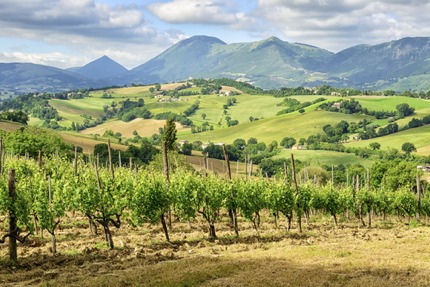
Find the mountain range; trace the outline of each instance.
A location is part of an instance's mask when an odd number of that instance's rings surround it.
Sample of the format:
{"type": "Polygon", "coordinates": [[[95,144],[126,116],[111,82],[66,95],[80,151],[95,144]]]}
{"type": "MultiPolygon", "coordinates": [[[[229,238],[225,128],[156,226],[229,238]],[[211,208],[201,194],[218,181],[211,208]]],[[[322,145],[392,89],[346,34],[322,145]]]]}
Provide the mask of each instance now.
{"type": "Polygon", "coordinates": [[[64,70],[52,67],[25,63],[0,63],[0,91],[26,92],[33,91],[57,91],[81,88],[96,88],[120,85],[162,83],[186,80],[190,78],[218,78],[225,77],[248,82],[256,86],[267,89],[284,87],[315,86],[326,84],[337,87],[346,87],[376,90],[390,89],[398,91],[409,90],[430,90],[430,37],[410,37],[375,45],[358,45],[335,53],[310,45],[283,41],[275,37],[256,42],[227,44],[217,38],[206,36],[193,36],[174,45],[148,62],[129,70],[106,56],[102,57],[83,66],[64,70]]]}

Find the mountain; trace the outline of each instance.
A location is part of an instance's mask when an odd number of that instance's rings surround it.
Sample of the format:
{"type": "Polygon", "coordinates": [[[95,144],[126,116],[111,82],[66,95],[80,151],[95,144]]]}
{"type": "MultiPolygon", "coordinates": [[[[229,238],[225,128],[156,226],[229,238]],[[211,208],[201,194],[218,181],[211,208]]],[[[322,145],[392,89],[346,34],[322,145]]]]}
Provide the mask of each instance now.
{"type": "MultiPolygon", "coordinates": [[[[403,90],[410,89],[417,89],[414,78],[418,77],[423,81],[423,77],[430,81],[430,38],[417,37],[415,38],[405,38],[398,40],[372,46],[368,45],[359,45],[342,51],[334,55],[321,70],[328,74],[335,75],[343,80],[345,86],[352,86],[360,88],[372,88],[379,89],[385,87],[390,87],[397,84],[401,81],[404,83],[403,90]]],[[[426,89],[430,88],[428,84],[426,89]]]]}
{"type": "Polygon", "coordinates": [[[263,88],[278,88],[284,86],[292,87],[301,86],[313,86],[326,84],[338,87],[349,87],[365,89],[423,90],[430,90],[430,38],[424,37],[406,38],[376,45],[360,45],[335,53],[305,44],[285,42],[275,37],[271,37],[265,40],[256,42],[227,44],[216,38],[204,36],[195,36],[178,43],[148,62],[135,68],[122,76],[120,83],[146,83],[179,81],[192,77],[214,78],[225,77],[246,81],[263,88]]]}
{"type": "Polygon", "coordinates": [[[19,93],[38,92],[54,92],[81,88],[98,87],[102,87],[104,84],[86,78],[74,73],[61,69],[48,66],[26,63],[0,63],[0,90],[1,90],[19,93]]]}
{"type": "Polygon", "coordinates": [[[217,38],[205,36],[194,36],[179,42],[151,60],[135,68],[120,78],[121,84],[132,83],[140,83],[171,82],[186,79],[191,76],[202,75],[215,64],[211,55],[211,51],[226,46],[227,44],[217,38]]]}
{"type": "Polygon", "coordinates": [[[195,36],[178,43],[148,62],[135,68],[121,78],[122,83],[130,82],[139,83],[169,82],[183,80],[192,77],[216,78],[223,77],[243,79],[263,88],[267,88],[275,86],[300,85],[307,79],[312,69],[328,59],[333,53],[308,45],[284,42],[274,36],[259,42],[227,44],[216,38],[204,36],[195,36]]]}
{"type": "Polygon", "coordinates": [[[287,42],[275,37],[256,42],[227,44],[219,39],[207,36],[194,36],[177,43],[147,62],[129,71],[108,57],[104,56],[82,67],[65,70],[39,65],[18,63],[10,64],[0,64],[0,92],[4,90],[15,91],[54,91],[81,88],[93,88],[117,85],[145,84],[181,81],[190,78],[216,78],[225,77],[245,81],[265,89],[285,87],[314,86],[325,84],[337,87],[347,87],[376,90],[391,89],[398,91],[409,90],[430,90],[430,38],[424,37],[405,38],[375,45],[359,45],[334,53],[317,47],[304,44],[287,42]]]}
{"type": "Polygon", "coordinates": [[[116,62],[107,56],[104,56],[100,58],[91,62],[80,68],[76,70],[71,70],[74,72],[84,77],[95,80],[105,79],[110,77],[114,77],[125,73],[128,71],[125,67],[116,62]]]}

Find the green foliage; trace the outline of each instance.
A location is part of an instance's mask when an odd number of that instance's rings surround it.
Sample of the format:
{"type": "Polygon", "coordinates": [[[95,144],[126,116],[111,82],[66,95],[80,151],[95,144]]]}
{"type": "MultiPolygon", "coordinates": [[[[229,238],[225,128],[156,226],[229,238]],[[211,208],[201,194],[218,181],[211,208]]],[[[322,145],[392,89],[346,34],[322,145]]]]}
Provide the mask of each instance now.
{"type": "Polygon", "coordinates": [[[289,149],[293,147],[296,143],[296,140],[294,138],[290,137],[285,137],[281,140],[280,145],[283,146],[285,148],[289,149]]]}
{"type": "Polygon", "coordinates": [[[409,104],[405,103],[403,103],[396,106],[396,109],[398,113],[401,117],[405,117],[413,114],[415,110],[414,108],[409,106],[409,104]]]}
{"type": "Polygon", "coordinates": [[[164,178],[160,175],[154,176],[145,172],[139,174],[138,178],[133,185],[133,191],[130,204],[133,221],[138,224],[149,221],[153,224],[160,220],[161,216],[169,210],[170,198],[164,178]]]}
{"type": "Polygon", "coordinates": [[[416,149],[413,143],[407,142],[405,142],[402,146],[402,151],[403,151],[408,155],[410,155],[411,152],[416,151],[416,149]]]}
{"type": "Polygon", "coordinates": [[[176,127],[174,122],[173,119],[168,119],[165,124],[162,136],[162,140],[166,143],[166,147],[168,151],[172,151],[176,150],[176,139],[177,141],[176,132],[176,127]]]}
{"type": "Polygon", "coordinates": [[[72,145],[66,144],[59,134],[49,130],[35,127],[28,126],[19,129],[6,135],[5,144],[6,149],[9,150],[15,154],[21,155],[25,155],[27,153],[32,157],[37,157],[40,150],[44,154],[53,154],[57,151],[62,154],[65,153],[70,153],[72,150],[72,145]]]}
{"type": "Polygon", "coordinates": [[[27,125],[29,118],[27,114],[25,112],[21,111],[5,111],[0,114],[0,118],[4,120],[11,121],[27,125]]]}

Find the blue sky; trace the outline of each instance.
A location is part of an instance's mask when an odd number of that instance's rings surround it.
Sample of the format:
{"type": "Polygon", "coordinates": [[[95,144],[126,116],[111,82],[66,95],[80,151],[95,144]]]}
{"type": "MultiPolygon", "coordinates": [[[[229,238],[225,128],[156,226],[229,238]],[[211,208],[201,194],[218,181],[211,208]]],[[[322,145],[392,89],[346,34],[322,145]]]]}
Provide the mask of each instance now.
{"type": "Polygon", "coordinates": [[[375,44],[411,36],[430,36],[430,0],[268,0],[105,0],[0,0],[0,62],[29,62],[54,66],[64,68],[83,65],[104,55],[108,56],[129,68],[137,66],[152,58],[179,41],[194,35],[205,35],[217,37],[227,43],[258,41],[274,35],[285,41],[311,44],[335,52],[359,44],[375,44]]]}

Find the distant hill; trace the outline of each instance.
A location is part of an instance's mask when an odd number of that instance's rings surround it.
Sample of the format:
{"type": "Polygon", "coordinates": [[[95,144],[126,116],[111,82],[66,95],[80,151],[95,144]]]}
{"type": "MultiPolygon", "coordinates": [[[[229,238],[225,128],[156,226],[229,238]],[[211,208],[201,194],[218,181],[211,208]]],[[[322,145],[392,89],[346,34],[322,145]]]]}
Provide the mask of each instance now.
{"type": "Polygon", "coordinates": [[[107,56],[102,57],[93,61],[78,69],[74,71],[72,71],[82,76],[90,79],[97,80],[104,79],[120,75],[126,73],[128,70],[123,66],[118,63],[107,56]]]}
{"type": "Polygon", "coordinates": [[[301,44],[292,44],[273,37],[263,41],[247,43],[227,44],[216,38],[204,36],[195,36],[178,43],[148,62],[135,68],[122,77],[122,82],[138,82],[142,83],[167,82],[182,80],[192,77],[216,78],[225,77],[244,80],[264,88],[287,86],[298,86],[304,84],[308,76],[310,70],[321,65],[323,61],[327,61],[333,53],[319,48],[301,44]]]}
{"type": "Polygon", "coordinates": [[[80,88],[101,87],[106,83],[97,82],[66,70],[61,69],[48,66],[26,63],[0,63],[0,90],[10,91],[19,93],[38,92],[49,91],[47,92],[63,91],[80,88]]]}
{"type": "Polygon", "coordinates": [[[404,38],[400,40],[380,44],[372,46],[366,45],[360,45],[342,51],[332,56],[324,67],[319,68],[321,72],[338,76],[345,86],[352,86],[360,88],[371,88],[375,89],[390,88],[397,86],[396,90],[419,89],[430,89],[430,82],[420,88],[414,79],[418,76],[422,76],[419,81],[430,80],[430,38],[417,37],[415,38],[404,38]],[[400,81],[404,82],[402,86],[397,85],[400,81]]]}
{"type": "Polygon", "coordinates": [[[406,38],[373,46],[367,45],[360,45],[335,53],[305,44],[285,42],[275,37],[271,37],[265,40],[256,42],[227,44],[216,38],[204,36],[195,36],[178,43],[148,62],[135,68],[121,78],[119,82],[123,84],[131,82],[138,83],[170,82],[184,80],[190,77],[218,78],[225,77],[246,81],[263,88],[271,88],[305,86],[314,86],[326,84],[338,87],[350,87],[364,89],[425,90],[430,89],[430,38],[419,37],[413,38],[406,38]]]}
{"type": "Polygon", "coordinates": [[[180,81],[190,78],[216,78],[225,77],[248,82],[256,86],[267,89],[285,87],[330,85],[337,87],[348,87],[362,89],[380,90],[391,89],[398,91],[409,90],[430,90],[430,38],[424,37],[406,38],[376,45],[358,45],[335,53],[316,47],[299,43],[290,43],[273,37],[257,42],[227,44],[219,39],[207,36],[194,36],[177,43],[156,57],[130,71],[108,57],[104,56],[82,67],[63,70],[45,66],[29,64],[0,64],[0,91],[54,91],[75,88],[83,88],[121,85],[162,83],[180,81]]]}

